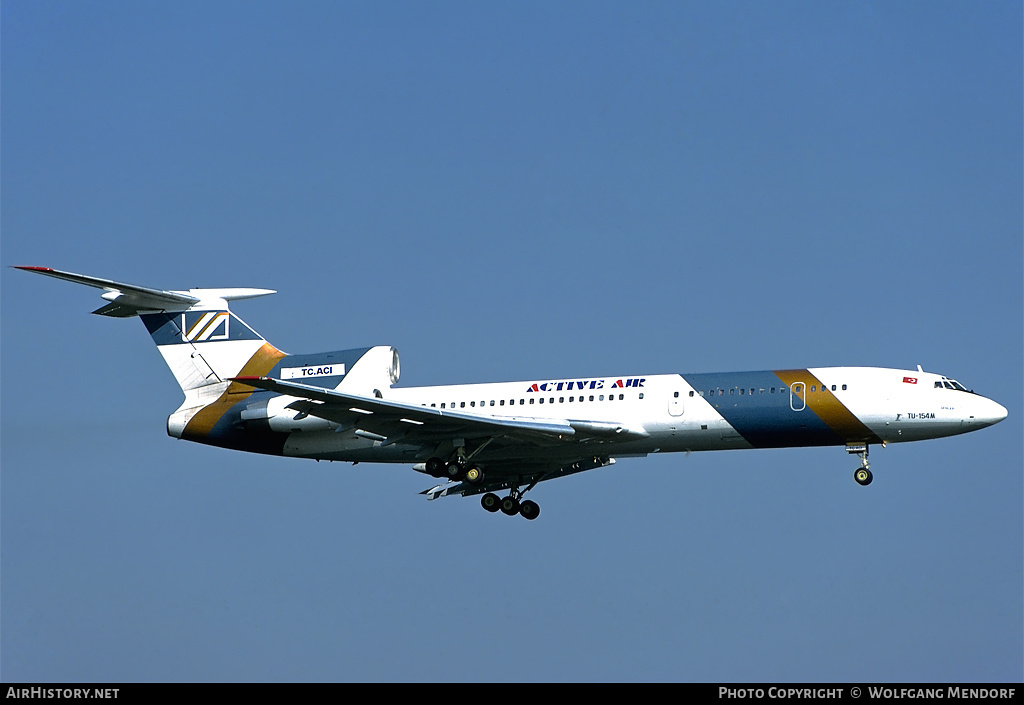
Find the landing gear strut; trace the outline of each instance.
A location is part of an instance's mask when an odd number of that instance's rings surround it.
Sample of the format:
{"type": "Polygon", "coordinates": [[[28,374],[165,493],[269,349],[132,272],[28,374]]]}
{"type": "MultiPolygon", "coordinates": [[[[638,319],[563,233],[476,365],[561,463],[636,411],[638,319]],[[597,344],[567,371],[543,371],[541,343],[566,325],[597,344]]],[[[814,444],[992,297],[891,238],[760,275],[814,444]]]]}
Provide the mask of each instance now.
{"type": "Polygon", "coordinates": [[[847,453],[854,454],[860,455],[862,466],[854,471],[854,479],[859,485],[864,486],[871,484],[873,477],[869,469],[868,454],[868,445],[865,443],[861,444],[847,444],[847,453]]]}

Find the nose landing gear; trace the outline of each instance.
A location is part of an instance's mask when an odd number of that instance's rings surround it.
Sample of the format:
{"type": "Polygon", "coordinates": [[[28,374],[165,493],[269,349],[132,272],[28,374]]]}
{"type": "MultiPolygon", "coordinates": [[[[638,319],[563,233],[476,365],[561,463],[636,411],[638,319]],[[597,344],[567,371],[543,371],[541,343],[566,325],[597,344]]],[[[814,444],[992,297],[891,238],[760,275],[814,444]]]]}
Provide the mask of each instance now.
{"type": "Polygon", "coordinates": [[[857,483],[862,486],[870,485],[873,479],[872,473],[870,472],[868,458],[868,443],[861,443],[857,444],[847,444],[846,449],[848,453],[860,455],[862,466],[854,471],[854,478],[857,483]]]}

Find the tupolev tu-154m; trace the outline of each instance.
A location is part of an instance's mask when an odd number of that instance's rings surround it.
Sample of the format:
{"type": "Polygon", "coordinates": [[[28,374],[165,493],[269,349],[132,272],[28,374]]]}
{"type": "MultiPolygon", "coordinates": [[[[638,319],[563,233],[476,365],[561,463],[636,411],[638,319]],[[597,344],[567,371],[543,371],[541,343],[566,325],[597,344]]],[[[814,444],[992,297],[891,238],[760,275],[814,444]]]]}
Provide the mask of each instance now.
{"type": "Polygon", "coordinates": [[[865,367],[833,367],[724,373],[588,376],[501,383],[399,388],[399,352],[388,345],[292,356],[277,349],[229,310],[229,301],[276,293],[272,290],[243,288],[159,290],[40,267],[16,268],[101,289],[106,304],[92,313],[109,317],[140,317],[185,395],[184,403],[167,419],[167,433],[173,437],[237,450],[319,460],[413,464],[414,470],[445,481],[423,492],[429,500],[448,495],[480,495],[485,510],[536,519],[540,506],[522,496],[543,481],[613,464],[619,458],[666,452],[840,445],[861,459],[853,479],[864,487],[873,481],[867,458],[870,445],[931,439],[965,433],[996,424],[1007,416],[1006,408],[945,376],[922,371],[865,367]]]}

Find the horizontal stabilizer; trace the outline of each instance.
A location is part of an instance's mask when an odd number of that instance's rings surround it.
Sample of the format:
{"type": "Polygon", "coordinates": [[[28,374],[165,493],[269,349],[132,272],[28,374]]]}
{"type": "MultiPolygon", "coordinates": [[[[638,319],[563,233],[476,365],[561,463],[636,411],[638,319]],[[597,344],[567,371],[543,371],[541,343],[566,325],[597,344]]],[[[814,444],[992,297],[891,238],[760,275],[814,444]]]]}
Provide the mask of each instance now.
{"type": "Polygon", "coordinates": [[[245,288],[193,289],[186,291],[160,290],[42,267],[16,266],[16,268],[104,290],[102,297],[110,303],[92,312],[96,314],[114,317],[131,317],[143,312],[172,311],[183,311],[192,308],[213,308],[226,309],[228,300],[248,298],[276,293],[272,290],[245,288]]]}

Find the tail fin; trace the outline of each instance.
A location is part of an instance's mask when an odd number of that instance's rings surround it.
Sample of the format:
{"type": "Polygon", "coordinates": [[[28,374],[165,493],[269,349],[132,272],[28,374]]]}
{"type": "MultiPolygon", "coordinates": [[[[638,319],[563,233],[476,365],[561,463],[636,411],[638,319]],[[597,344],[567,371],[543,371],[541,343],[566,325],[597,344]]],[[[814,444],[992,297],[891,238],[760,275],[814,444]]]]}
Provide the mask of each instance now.
{"type": "Polygon", "coordinates": [[[267,289],[191,289],[187,291],[164,291],[41,267],[15,267],[25,270],[105,290],[102,296],[110,303],[92,312],[99,315],[125,318],[139,315],[183,391],[223,382],[234,376],[266,374],[285,354],[275,348],[228,309],[228,301],[277,293],[267,289]]]}
{"type": "Polygon", "coordinates": [[[247,374],[252,370],[258,370],[257,374],[266,374],[285,354],[275,348],[239,318],[229,311],[226,305],[217,308],[193,307],[186,311],[139,314],[142,320],[183,391],[227,381],[232,377],[247,374]]]}

